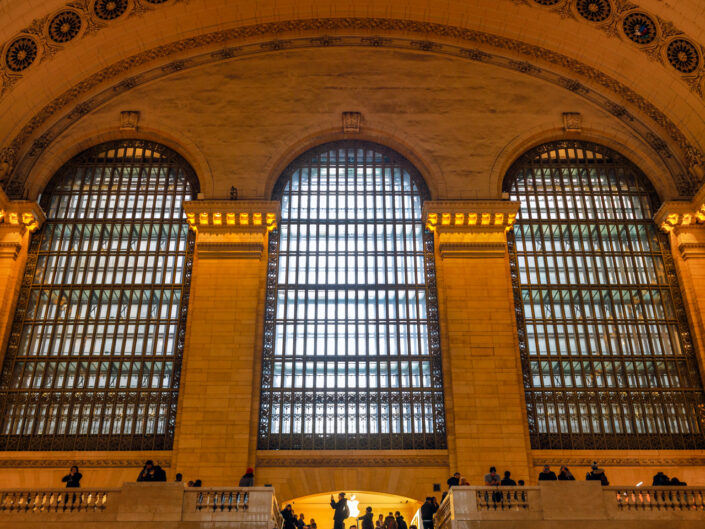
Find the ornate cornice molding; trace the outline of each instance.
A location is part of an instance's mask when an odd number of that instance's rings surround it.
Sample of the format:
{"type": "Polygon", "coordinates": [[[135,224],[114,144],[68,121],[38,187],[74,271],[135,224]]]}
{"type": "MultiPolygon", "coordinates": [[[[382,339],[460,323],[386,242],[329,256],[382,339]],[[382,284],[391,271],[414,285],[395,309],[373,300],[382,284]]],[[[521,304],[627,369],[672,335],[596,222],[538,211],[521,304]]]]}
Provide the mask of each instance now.
{"type": "Polygon", "coordinates": [[[0,150],[0,160],[6,164],[5,175],[13,175],[2,184],[11,196],[24,196],[24,182],[40,155],[54,139],[92,110],[131,89],[166,75],[207,64],[255,54],[324,46],[352,46],[414,50],[418,52],[450,55],[514,70],[561,86],[606,109],[631,129],[653,148],[674,177],[681,195],[691,195],[700,183],[705,164],[705,156],[699,148],[693,145],[670,118],[645,98],[607,74],[574,58],[532,44],[475,30],[441,24],[400,19],[356,18],[324,18],[255,24],[213,32],[173,42],[121,60],[90,76],[49,103],[26,124],[9,145],[0,150]],[[621,104],[586,85],[585,81],[626,102],[663,130],[681,153],[684,166],[665,143],[647,124],[621,104]],[[446,41],[458,41],[507,51],[511,54],[558,67],[582,78],[584,82],[578,82],[558,73],[524,61],[475,48],[469,48],[446,41]],[[165,63],[169,58],[205,48],[211,51],[165,63]],[[380,37],[378,33],[407,35],[412,34],[437,39],[420,41],[406,36],[380,37]],[[362,32],[366,35],[329,37],[329,33],[338,33],[346,31],[362,32]],[[149,70],[130,76],[130,72],[155,63],[161,63],[149,70]],[[283,39],[282,35],[307,33],[311,36],[283,39]],[[46,127],[47,121],[64,112],[51,126],[46,127]],[[261,42],[265,35],[278,35],[274,40],[261,42]],[[87,99],[79,101],[102,86],[107,86],[87,99]],[[244,40],[255,41],[236,46],[232,44],[244,40]],[[76,103],[72,109],[64,110],[72,103],[76,103]]]}
{"type": "Polygon", "coordinates": [[[705,457],[685,457],[687,458],[638,456],[628,457],[600,457],[598,453],[591,457],[535,457],[532,464],[536,467],[547,465],[558,466],[565,465],[571,467],[590,467],[593,461],[597,461],[600,466],[626,466],[630,467],[659,466],[701,466],[705,465],[705,457]]]}
{"type": "Polygon", "coordinates": [[[264,251],[268,233],[278,226],[280,211],[280,201],[240,200],[192,200],[184,202],[184,208],[189,226],[197,234],[196,243],[196,251],[199,259],[260,259],[264,251]]]}
{"type": "Polygon", "coordinates": [[[422,216],[427,228],[436,233],[435,239],[441,259],[471,259],[504,258],[507,250],[506,231],[510,230],[515,220],[520,203],[506,200],[456,200],[454,201],[426,201],[423,206],[422,216]]]}
{"type": "Polygon", "coordinates": [[[449,466],[448,456],[425,456],[421,455],[405,456],[384,456],[359,454],[347,456],[312,456],[296,457],[256,456],[256,467],[441,467],[445,468],[449,466]]]}
{"type": "MultiPolygon", "coordinates": [[[[144,459],[117,459],[113,458],[99,459],[59,459],[0,459],[0,468],[69,468],[74,465],[84,468],[141,468],[144,464],[144,459]]],[[[171,459],[163,458],[154,459],[155,464],[159,465],[165,468],[171,468],[171,459]]]]}

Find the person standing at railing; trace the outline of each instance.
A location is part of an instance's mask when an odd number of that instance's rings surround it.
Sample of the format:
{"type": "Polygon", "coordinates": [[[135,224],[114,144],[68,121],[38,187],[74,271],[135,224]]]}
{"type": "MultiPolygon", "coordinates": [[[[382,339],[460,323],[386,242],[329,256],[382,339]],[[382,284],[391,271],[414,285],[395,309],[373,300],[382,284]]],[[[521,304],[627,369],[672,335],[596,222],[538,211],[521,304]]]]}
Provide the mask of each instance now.
{"type": "Polygon", "coordinates": [[[655,475],[653,476],[652,485],[653,486],[666,486],[670,485],[670,481],[667,475],[666,475],[661,471],[660,471],[655,475]]]}
{"type": "Polygon", "coordinates": [[[246,473],[242,476],[239,482],[239,487],[253,487],[255,483],[254,480],[254,471],[251,467],[246,469],[246,473]]]}
{"type": "Polygon", "coordinates": [[[538,477],[538,481],[554,481],[558,479],[554,471],[550,470],[550,466],[545,464],[543,470],[539,473],[538,477]]]}
{"type": "Polygon", "coordinates": [[[511,475],[510,471],[505,471],[504,473],[504,477],[500,482],[500,486],[516,486],[516,482],[510,477],[511,475]]]}
{"type": "Polygon", "coordinates": [[[575,478],[570,471],[567,466],[560,466],[560,471],[558,475],[558,480],[565,481],[575,481],[575,478]]]}
{"type": "Polygon", "coordinates": [[[609,482],[603,469],[598,468],[597,462],[593,462],[591,467],[591,471],[586,474],[586,481],[600,481],[603,486],[609,486],[609,482]]]}
{"type": "Polygon", "coordinates": [[[459,486],[460,484],[461,475],[459,472],[455,472],[447,481],[448,487],[449,489],[454,486],[459,486]]]}
{"type": "Polygon", "coordinates": [[[167,479],[166,472],[158,465],[154,465],[153,460],[147,460],[144,465],[144,466],[137,479],[138,482],[165,482],[167,479]]]}
{"type": "Polygon", "coordinates": [[[78,466],[72,466],[69,473],[62,478],[62,482],[66,482],[66,488],[80,488],[80,481],[83,475],[79,471],[78,466]]]}

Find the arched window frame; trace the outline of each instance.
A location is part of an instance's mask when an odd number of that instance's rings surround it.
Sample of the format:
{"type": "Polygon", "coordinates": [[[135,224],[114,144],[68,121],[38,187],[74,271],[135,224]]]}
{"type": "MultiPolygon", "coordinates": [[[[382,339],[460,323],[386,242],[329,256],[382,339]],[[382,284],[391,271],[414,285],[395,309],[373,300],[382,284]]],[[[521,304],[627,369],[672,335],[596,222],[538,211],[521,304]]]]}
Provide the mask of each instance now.
{"type": "MultiPolygon", "coordinates": [[[[433,432],[421,434],[350,434],[285,436],[270,432],[271,396],[274,392],[272,386],[275,335],[281,226],[270,233],[265,314],[260,401],[260,415],[258,437],[258,450],[275,449],[315,450],[324,449],[419,449],[446,448],[445,416],[441,359],[433,236],[423,225],[420,214],[416,221],[422,226],[422,250],[424,262],[424,277],[426,284],[427,312],[432,391],[425,392],[432,395],[433,432]]],[[[320,145],[303,153],[283,171],[273,190],[273,200],[280,200],[293,174],[304,166],[304,161],[334,149],[360,149],[373,150],[384,158],[387,163],[396,164],[402,170],[408,173],[412,181],[417,187],[421,203],[431,196],[421,174],[411,163],[393,150],[373,142],[344,140],[320,145]]],[[[282,225],[287,222],[283,218],[282,225]]]]}
{"type": "MultiPolygon", "coordinates": [[[[622,389],[610,388],[603,391],[603,399],[591,397],[591,390],[600,389],[596,386],[582,390],[576,386],[558,386],[544,393],[549,397],[536,400],[534,395],[541,386],[535,384],[531,363],[532,357],[527,347],[528,337],[522,290],[521,272],[516,234],[529,220],[522,219],[521,208],[513,231],[508,232],[511,272],[514,294],[520,353],[528,414],[529,430],[532,448],[539,449],[705,449],[704,399],[701,379],[676,270],[668,238],[659,231],[651,219],[660,202],[652,184],[632,162],[607,147],[584,141],[560,141],[540,145],[528,151],[515,162],[504,177],[503,190],[513,198],[521,198],[513,188],[520,172],[535,167],[545,168],[556,167],[588,167],[590,163],[597,163],[595,159],[580,166],[576,164],[559,164],[551,153],[561,149],[583,149],[613,160],[614,164],[630,174],[642,188],[639,194],[649,201],[649,216],[629,222],[649,225],[649,230],[659,249],[650,251],[661,258],[666,281],[655,286],[651,284],[622,283],[622,288],[635,286],[668,288],[673,305],[674,317],[669,320],[676,323],[683,365],[678,370],[679,375],[690,383],[686,386],[648,388],[653,395],[652,402],[662,401],[664,406],[679,407],[668,394],[681,392],[684,408],[668,419],[687,425],[685,433],[639,431],[638,420],[627,426],[626,409],[644,405],[642,410],[649,410],[649,399],[639,400],[639,388],[622,389]],[[593,421],[592,410],[598,410],[598,419],[604,416],[605,394],[612,394],[612,400],[606,404],[622,409],[608,414],[613,421],[621,421],[623,431],[616,432],[613,423],[611,432],[583,432],[595,429],[595,425],[583,428],[584,413],[565,414],[570,424],[562,425],[558,419],[553,431],[545,425],[550,424],[550,411],[546,404],[552,398],[555,413],[562,394],[574,393],[560,404],[567,410],[588,409],[588,422],[593,421]],[[542,164],[535,161],[542,156],[552,159],[542,164]],[[577,424],[580,432],[576,434],[572,424],[577,424]]],[[[570,220],[573,224],[598,225],[601,221],[589,218],[581,221],[570,220]]],[[[593,197],[602,195],[591,188],[581,196],[593,197]]],[[[570,283],[557,283],[554,288],[567,290],[570,283]]],[[[542,226],[559,219],[530,222],[542,226]]],[[[553,286],[549,283],[529,284],[528,287],[553,286]]],[[[654,424],[665,420],[655,414],[654,424]]],[[[562,324],[572,321],[566,318],[555,321],[562,324]]],[[[614,360],[606,355],[600,356],[605,362],[614,360]]],[[[545,251],[534,254],[541,255],[551,252],[545,251]]],[[[643,421],[650,420],[647,412],[643,421]]],[[[572,246],[571,255],[576,253],[572,246]]],[[[523,196],[530,196],[525,190],[523,196]]]]}
{"type": "MultiPolygon", "coordinates": [[[[48,217],[43,227],[31,237],[23,278],[4,360],[0,393],[0,450],[169,450],[173,443],[195,239],[183,214],[175,241],[173,231],[168,232],[167,249],[142,249],[142,242],[159,244],[160,240],[151,234],[146,242],[140,237],[137,250],[114,249],[99,248],[104,241],[105,227],[150,225],[159,228],[178,225],[174,217],[119,218],[108,215],[94,218],[86,217],[91,209],[105,211],[108,196],[125,196],[124,211],[130,210],[130,197],[134,197],[132,211],[139,207],[141,197],[149,197],[149,185],[159,185],[142,179],[146,171],[163,170],[176,171],[187,187],[182,193],[176,188],[161,201],[164,212],[168,196],[173,198],[171,212],[176,215],[175,203],[196,197],[200,187],[197,176],[187,161],[172,149],[152,141],[128,139],[103,143],[83,151],[61,167],[47,185],[38,202],[48,217]],[[54,385],[61,370],[62,354],[47,353],[46,369],[39,387],[18,388],[13,381],[32,291],[54,289],[59,292],[108,292],[113,296],[131,287],[131,294],[146,291],[140,283],[58,283],[34,282],[41,256],[48,260],[54,255],[89,259],[90,255],[116,257],[114,273],[143,273],[146,278],[150,255],[155,259],[154,275],[159,273],[157,263],[159,256],[165,257],[161,277],[167,277],[178,259],[183,259],[180,283],[154,282],[153,287],[180,293],[177,307],[172,298],[159,297],[157,318],[132,317],[130,312],[124,327],[152,322],[173,336],[173,354],[120,355],[118,387],[111,385],[115,357],[102,351],[86,353],[81,357],[71,356],[76,364],[73,387],[43,387],[51,375],[54,385]],[[48,250],[42,247],[43,239],[55,224],[69,225],[72,230],[85,219],[100,231],[98,238],[95,229],[88,239],[76,230],[66,239],[64,234],[53,236],[63,242],[66,248],[48,250]],[[52,198],[63,194],[79,204],[82,190],[96,199],[76,217],[51,216],[52,198]],[[138,171],[135,193],[119,187],[111,189],[116,173],[129,167],[138,171]],[[102,170],[90,183],[85,179],[80,189],[60,190],[62,183],[89,167],[102,170]],[[56,433],[46,433],[53,415],[49,412],[45,421],[41,416],[42,410],[50,412],[55,407],[57,411],[53,428],[56,433]],[[18,413],[11,396],[25,393],[22,413],[18,413]],[[30,428],[24,416],[30,406],[34,406],[36,419],[30,428]],[[168,387],[163,387],[167,362],[173,363],[168,387]],[[124,388],[121,379],[127,364],[129,384],[124,388]],[[80,249],[69,249],[73,237],[83,245],[80,249]],[[123,268],[117,264],[119,256],[125,257],[123,268]],[[103,388],[98,381],[102,375],[107,378],[103,388]],[[144,268],[138,269],[140,257],[144,257],[144,268]],[[154,376],[162,378],[154,390],[154,376]],[[82,375],[85,381],[82,387],[76,387],[82,375]],[[107,372],[103,372],[103,364],[111,364],[107,372]],[[141,369],[137,373],[134,368],[141,360],[141,369]],[[151,162],[143,157],[149,150],[151,162]],[[116,160],[106,160],[113,152],[116,160]],[[136,388],[132,384],[134,376],[138,380],[136,388]],[[81,372],[83,359],[88,366],[81,372]],[[170,268],[169,255],[175,259],[170,268]],[[158,373],[157,365],[160,360],[162,367],[158,373]],[[48,372],[51,362],[55,371],[48,372]],[[175,325],[175,333],[167,329],[175,325]]],[[[114,320],[108,307],[104,321],[92,324],[89,318],[68,320],[64,327],[72,326],[73,348],[79,335],[81,345],[96,338],[98,326],[120,328],[119,317],[114,320]],[[78,330],[82,324],[87,330],[82,335],[78,330]]],[[[53,322],[40,320],[39,324],[56,327],[60,316],[55,316],[53,322]]],[[[120,338],[123,344],[130,340],[127,331],[120,338]]],[[[107,262],[104,269],[92,271],[108,273],[111,266],[107,262]]],[[[151,211],[156,212],[160,201],[155,199],[151,211]]],[[[115,330],[113,343],[117,344],[119,332],[115,330]]],[[[143,203],[145,209],[151,201],[147,198],[143,203]]],[[[75,274],[79,273],[80,265],[76,263],[75,274]]]]}

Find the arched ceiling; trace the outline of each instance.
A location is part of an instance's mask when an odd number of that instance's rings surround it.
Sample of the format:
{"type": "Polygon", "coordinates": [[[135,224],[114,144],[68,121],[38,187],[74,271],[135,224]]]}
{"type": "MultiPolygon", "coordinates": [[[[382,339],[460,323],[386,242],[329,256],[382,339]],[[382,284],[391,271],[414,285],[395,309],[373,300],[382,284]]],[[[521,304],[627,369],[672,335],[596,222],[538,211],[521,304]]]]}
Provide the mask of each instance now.
{"type": "MultiPolygon", "coordinates": [[[[538,0],[361,1],[307,0],[286,3],[270,0],[255,2],[217,0],[79,0],[69,3],[59,0],[16,2],[0,0],[2,56],[0,60],[0,180],[12,196],[26,195],[42,158],[58,151],[51,149],[90,121],[92,116],[118,99],[125,106],[141,87],[217,62],[236,62],[240,56],[263,55],[275,71],[280,54],[303,48],[347,48],[353,54],[362,47],[381,53],[404,49],[420,55],[451,56],[454,60],[488,65],[513,71],[516,78],[525,77],[551,84],[612,116],[600,127],[623,130],[627,142],[665,174],[649,176],[664,179],[660,186],[664,197],[693,194],[705,177],[705,69],[703,48],[705,15],[702,3],[692,0],[538,0]],[[654,25],[653,39],[645,43],[632,42],[625,33],[626,16],[644,14],[654,25]],[[72,10],[80,20],[76,36],[71,36],[74,17],[54,26],[52,37],[69,39],[62,43],[53,41],[48,29],[58,11],[72,10]],[[23,71],[22,66],[35,43],[37,58],[23,71]],[[688,46],[681,54],[669,49],[674,41],[685,41],[688,46]],[[24,47],[16,45],[17,38],[24,39],[24,47]],[[688,53],[694,51],[694,61],[688,61],[688,53]],[[124,6],[126,11],[112,19],[124,6]]],[[[549,99],[532,103],[545,112],[560,112],[549,99]]]]}

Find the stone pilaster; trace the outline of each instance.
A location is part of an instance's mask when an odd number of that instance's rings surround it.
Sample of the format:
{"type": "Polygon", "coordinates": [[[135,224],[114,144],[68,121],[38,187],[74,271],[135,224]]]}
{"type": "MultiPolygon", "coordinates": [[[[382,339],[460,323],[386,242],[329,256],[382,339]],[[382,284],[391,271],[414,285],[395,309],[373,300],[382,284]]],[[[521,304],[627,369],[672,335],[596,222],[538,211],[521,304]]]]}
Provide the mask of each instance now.
{"type": "Polygon", "coordinates": [[[437,263],[447,410],[452,472],[458,470],[473,483],[480,483],[489,466],[494,465],[499,472],[510,469],[515,479],[529,479],[529,459],[530,453],[516,325],[506,234],[513,224],[519,206],[517,202],[464,200],[460,201],[429,201],[424,204],[424,218],[427,227],[435,232],[435,250],[437,263]]]}
{"type": "MultiPolygon", "coordinates": [[[[705,187],[690,201],[668,201],[663,203],[653,219],[661,230],[669,235],[672,255],[677,269],[686,312],[689,320],[691,333],[699,362],[701,377],[705,383],[705,187]]],[[[676,311],[680,307],[676,299],[676,311]]]]}
{"type": "Polygon", "coordinates": [[[175,442],[173,471],[184,473],[184,479],[201,479],[209,485],[224,485],[232,482],[254,463],[253,448],[249,446],[253,424],[251,410],[256,400],[258,360],[262,344],[262,323],[266,282],[268,233],[278,225],[279,203],[262,201],[199,201],[186,202],[184,206],[191,229],[196,232],[196,242],[179,409],[175,442]]]}
{"type": "Polygon", "coordinates": [[[41,209],[36,202],[24,200],[9,200],[5,193],[0,189],[0,294],[2,301],[0,305],[0,363],[4,356],[11,327],[16,303],[26,262],[31,233],[39,228],[45,220],[45,216],[41,209]]]}

